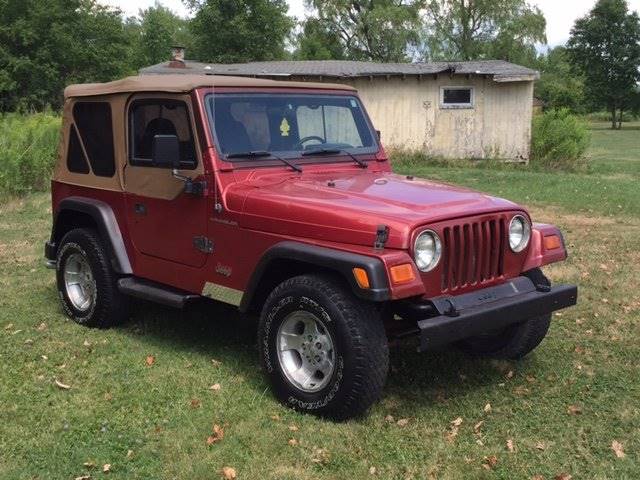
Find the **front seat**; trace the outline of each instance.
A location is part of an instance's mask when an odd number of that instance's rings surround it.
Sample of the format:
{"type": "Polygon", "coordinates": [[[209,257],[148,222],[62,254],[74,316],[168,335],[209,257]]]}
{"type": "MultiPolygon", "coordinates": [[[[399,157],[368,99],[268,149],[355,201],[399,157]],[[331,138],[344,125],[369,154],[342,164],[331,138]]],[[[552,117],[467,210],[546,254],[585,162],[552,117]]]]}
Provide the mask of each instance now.
{"type": "Polygon", "coordinates": [[[238,153],[250,151],[253,149],[252,143],[245,127],[244,124],[236,120],[229,111],[220,107],[215,110],[214,121],[216,134],[222,153],[226,154],[231,153],[238,153]]]}
{"type": "Polygon", "coordinates": [[[177,135],[177,131],[172,121],[165,118],[154,118],[149,122],[145,128],[141,141],[140,149],[138,153],[143,158],[152,158],[152,149],[154,137],[157,135],[177,135]]]}

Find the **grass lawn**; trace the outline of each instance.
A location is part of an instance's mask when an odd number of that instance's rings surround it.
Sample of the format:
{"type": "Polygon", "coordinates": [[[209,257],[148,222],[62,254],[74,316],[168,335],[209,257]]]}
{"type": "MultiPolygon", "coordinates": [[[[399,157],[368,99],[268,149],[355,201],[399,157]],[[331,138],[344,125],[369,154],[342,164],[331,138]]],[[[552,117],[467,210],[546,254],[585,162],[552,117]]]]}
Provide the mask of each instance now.
{"type": "Polygon", "coordinates": [[[0,205],[0,398],[0,479],[72,479],[90,474],[92,479],[218,479],[224,466],[235,468],[238,479],[506,479],[557,478],[564,473],[576,479],[635,479],[640,473],[640,234],[640,126],[616,132],[595,126],[591,171],[583,174],[536,173],[521,169],[444,168],[424,167],[414,174],[472,186],[519,201],[529,206],[536,220],[558,223],[565,231],[571,257],[566,263],[547,269],[553,280],[580,284],[580,305],[555,316],[548,339],[522,362],[477,361],[453,351],[418,355],[410,342],[391,349],[392,366],[383,400],[365,418],[338,425],[292,412],[277,404],[260,372],[250,323],[225,306],[205,304],[180,312],[139,303],[132,321],[123,327],[109,330],[87,330],[64,318],[58,304],[53,272],[43,269],[42,245],[50,229],[50,202],[46,193],[0,205]],[[214,424],[224,428],[224,439],[207,446],[214,424]],[[624,448],[624,458],[618,458],[611,447],[614,440],[624,448]],[[111,465],[109,474],[102,473],[105,463],[111,465]],[[56,387],[56,380],[71,388],[56,387]]]}

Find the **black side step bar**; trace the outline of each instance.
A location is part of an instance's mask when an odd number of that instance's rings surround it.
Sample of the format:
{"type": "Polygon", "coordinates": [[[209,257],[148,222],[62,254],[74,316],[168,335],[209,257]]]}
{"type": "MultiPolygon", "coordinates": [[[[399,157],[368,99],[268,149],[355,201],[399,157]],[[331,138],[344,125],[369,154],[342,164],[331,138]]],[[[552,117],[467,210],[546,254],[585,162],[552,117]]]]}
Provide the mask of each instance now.
{"type": "Polygon", "coordinates": [[[118,280],[118,289],[123,294],[175,308],[182,309],[190,301],[200,298],[200,296],[188,293],[150,281],[134,277],[126,277],[118,280]]]}

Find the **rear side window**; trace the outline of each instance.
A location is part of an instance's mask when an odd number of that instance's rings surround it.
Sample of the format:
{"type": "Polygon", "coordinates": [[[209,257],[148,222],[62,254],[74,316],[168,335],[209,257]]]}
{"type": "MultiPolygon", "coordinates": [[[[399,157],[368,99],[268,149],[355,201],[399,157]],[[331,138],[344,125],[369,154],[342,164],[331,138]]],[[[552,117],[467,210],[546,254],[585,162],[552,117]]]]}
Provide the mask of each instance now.
{"type": "Polygon", "coordinates": [[[140,166],[152,166],[152,152],[153,140],[156,135],[176,135],[179,141],[181,164],[181,169],[196,169],[197,163],[191,126],[187,106],[183,101],[164,99],[147,99],[134,102],[129,111],[129,136],[130,164],[140,166]]]}
{"type": "Polygon", "coordinates": [[[113,133],[111,107],[109,103],[103,102],[78,102],[74,105],[73,112],[74,120],[84,147],[87,154],[91,169],[95,175],[105,177],[112,177],[115,173],[113,133]]]}
{"type": "Polygon", "coordinates": [[[70,131],[69,144],[67,154],[67,167],[69,171],[75,173],[88,174],[90,171],[89,166],[84,154],[75,125],[71,125],[70,131]]]}

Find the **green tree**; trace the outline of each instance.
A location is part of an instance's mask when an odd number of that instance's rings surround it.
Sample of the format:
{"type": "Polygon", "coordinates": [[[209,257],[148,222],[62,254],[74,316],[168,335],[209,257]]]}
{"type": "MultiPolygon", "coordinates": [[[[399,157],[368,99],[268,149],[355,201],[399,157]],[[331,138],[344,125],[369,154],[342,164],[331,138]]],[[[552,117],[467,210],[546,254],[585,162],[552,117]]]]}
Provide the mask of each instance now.
{"type": "Polygon", "coordinates": [[[419,10],[423,0],[306,0],[309,6],[316,9],[319,21],[323,23],[328,31],[337,33],[343,50],[348,58],[358,60],[368,60],[384,62],[400,62],[408,60],[407,53],[409,46],[417,44],[419,27],[419,10]]]}
{"type": "Polygon", "coordinates": [[[570,61],[566,47],[559,46],[542,55],[538,60],[538,68],[541,74],[541,79],[535,84],[535,96],[541,99],[549,109],[557,109],[566,108],[575,113],[582,113],[586,112],[584,89],[584,81],[580,73],[576,72],[570,61]]]}
{"type": "Polygon", "coordinates": [[[202,61],[209,62],[229,63],[280,59],[286,57],[285,43],[293,27],[294,21],[287,15],[288,7],[285,0],[188,0],[188,4],[195,15],[189,25],[194,37],[194,55],[202,61]]]}
{"type": "Polygon", "coordinates": [[[599,0],[589,14],[577,20],[572,30],[568,45],[572,61],[585,77],[585,92],[595,108],[606,108],[611,112],[613,129],[621,127],[623,112],[631,106],[637,83],[640,79],[640,19],[637,13],[629,13],[627,2],[623,0],[599,0]]]}
{"type": "Polygon", "coordinates": [[[538,7],[531,6],[524,0],[427,0],[424,17],[423,46],[423,58],[433,60],[471,60],[485,58],[501,59],[523,64],[530,65],[536,60],[535,43],[546,43],[546,20],[538,7]]]}
{"type": "Polygon", "coordinates": [[[137,34],[135,39],[134,60],[137,66],[142,67],[167,61],[170,57],[171,46],[180,45],[186,47],[189,53],[193,44],[187,20],[180,17],[173,12],[156,1],[155,5],[139,12],[139,21],[137,21],[137,34]]]}
{"type": "Polygon", "coordinates": [[[48,106],[60,107],[63,88],[70,83],[112,80],[130,71],[130,47],[119,11],[99,5],[94,0],[0,0],[0,103],[0,111],[20,109],[25,110],[41,110],[48,106]]]}
{"type": "Polygon", "coordinates": [[[343,46],[341,42],[340,35],[336,27],[327,22],[324,22],[317,18],[311,17],[302,22],[302,31],[297,34],[295,39],[296,49],[293,56],[298,60],[341,60],[346,58],[343,46]]]}

